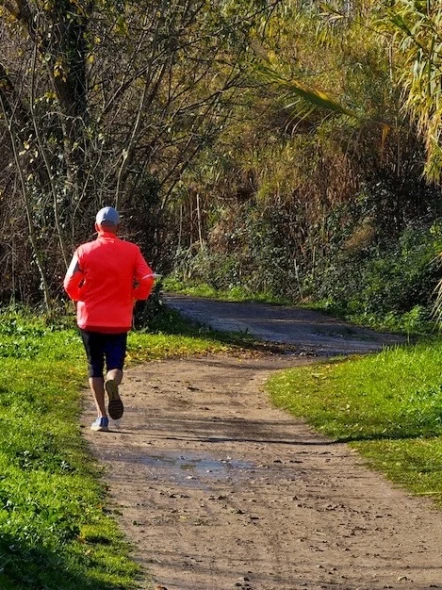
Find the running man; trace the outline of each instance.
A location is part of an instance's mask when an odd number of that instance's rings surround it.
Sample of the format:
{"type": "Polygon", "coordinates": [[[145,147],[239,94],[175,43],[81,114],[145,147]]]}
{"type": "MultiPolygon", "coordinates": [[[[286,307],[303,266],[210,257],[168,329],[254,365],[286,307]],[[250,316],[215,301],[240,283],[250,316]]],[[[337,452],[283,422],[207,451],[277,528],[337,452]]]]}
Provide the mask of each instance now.
{"type": "Polygon", "coordinates": [[[124,409],[118,387],[122,381],[128,331],[132,328],[134,301],[147,299],[151,291],[155,276],[143,257],[138,246],[117,237],[120,220],[118,211],[111,207],[105,207],[96,214],[95,228],[98,233],[97,239],[79,246],[74,255],[64,280],[64,288],[71,299],[77,303],[77,323],[80,330],[88,361],[89,383],[97,410],[97,417],[90,428],[95,431],[109,431],[109,416],[116,421],[123,415],[124,409]],[[105,392],[108,396],[109,400],[107,411],[105,403],[105,392]],[[106,374],[104,377],[104,364],[106,360],[106,374]]]}

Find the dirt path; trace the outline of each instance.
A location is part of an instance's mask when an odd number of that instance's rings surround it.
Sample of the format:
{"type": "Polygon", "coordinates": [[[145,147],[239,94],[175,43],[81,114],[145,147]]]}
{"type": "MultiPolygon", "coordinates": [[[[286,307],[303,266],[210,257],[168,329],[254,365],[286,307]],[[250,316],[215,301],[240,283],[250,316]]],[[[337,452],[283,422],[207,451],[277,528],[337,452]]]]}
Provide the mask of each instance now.
{"type": "MultiPolygon", "coordinates": [[[[442,588],[442,516],[424,499],[412,498],[364,467],[361,460],[345,445],[327,441],[284,412],[272,408],[261,387],[270,373],[280,368],[313,361],[307,358],[269,356],[245,359],[218,356],[146,364],[128,371],[122,390],[127,409],[120,427],[105,435],[84,430],[93,451],[105,466],[112,501],[123,529],[134,544],[134,556],[152,575],[150,582],[147,574],[141,584],[144,589],[160,583],[169,590],[333,590],[378,590],[386,588],[408,590],[442,588]]],[[[93,418],[92,405],[87,395],[84,423],[87,427],[93,418]]]]}
{"type": "Polygon", "coordinates": [[[328,356],[342,354],[367,353],[379,350],[383,346],[403,342],[404,338],[388,334],[381,334],[369,329],[358,327],[336,319],[328,315],[308,309],[289,306],[279,306],[264,304],[230,302],[180,295],[168,295],[164,298],[168,306],[182,313],[190,319],[209,326],[216,330],[247,333],[265,341],[276,342],[289,345],[295,345],[298,349],[314,350],[317,356],[328,356]]]}

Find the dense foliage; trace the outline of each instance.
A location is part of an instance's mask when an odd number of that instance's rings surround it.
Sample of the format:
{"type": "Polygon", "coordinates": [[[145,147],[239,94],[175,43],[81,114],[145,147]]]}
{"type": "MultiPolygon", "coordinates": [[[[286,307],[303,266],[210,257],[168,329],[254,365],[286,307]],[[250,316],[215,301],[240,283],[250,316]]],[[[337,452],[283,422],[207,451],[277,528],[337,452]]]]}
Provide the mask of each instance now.
{"type": "Polygon", "coordinates": [[[174,272],[181,280],[203,280],[223,289],[239,285],[253,291],[296,299],[326,299],[363,312],[392,311],[400,313],[428,305],[437,279],[437,266],[431,262],[439,251],[441,91],[441,7],[434,1],[331,0],[325,4],[301,0],[241,0],[168,2],[67,0],[62,2],[35,0],[0,0],[0,38],[3,50],[0,65],[0,125],[1,257],[4,269],[1,298],[45,302],[47,308],[61,295],[60,282],[74,246],[92,236],[94,212],[102,205],[115,204],[123,214],[125,235],[140,242],[157,271],[174,272]]]}
{"type": "Polygon", "coordinates": [[[385,3],[361,1],[357,2],[330,2],[318,9],[312,4],[282,3],[269,21],[267,36],[257,51],[264,64],[254,68],[254,85],[244,96],[243,105],[237,105],[238,119],[207,149],[191,171],[187,199],[181,204],[176,273],[181,280],[202,280],[222,289],[240,285],[250,290],[298,299],[322,299],[350,313],[428,316],[439,272],[436,259],[440,250],[440,188],[436,182],[434,142],[431,149],[423,120],[424,102],[431,113],[437,107],[440,89],[431,94],[421,77],[441,70],[434,53],[424,51],[419,35],[427,36],[429,23],[437,23],[442,11],[433,3],[385,3]],[[413,11],[414,29],[407,32],[404,22],[409,22],[413,11]]]}

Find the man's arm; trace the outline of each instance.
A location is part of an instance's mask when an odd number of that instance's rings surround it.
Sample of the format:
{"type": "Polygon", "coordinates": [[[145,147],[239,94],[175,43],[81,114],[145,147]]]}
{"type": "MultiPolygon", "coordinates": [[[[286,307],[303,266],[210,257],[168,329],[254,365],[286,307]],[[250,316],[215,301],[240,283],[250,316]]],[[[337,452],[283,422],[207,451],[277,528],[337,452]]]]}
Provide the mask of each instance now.
{"type": "Polygon", "coordinates": [[[64,288],[68,295],[72,300],[77,301],[80,299],[80,286],[82,282],[84,277],[79,264],[77,253],[75,253],[73,257],[64,279],[64,288]]]}
{"type": "Polygon", "coordinates": [[[133,292],[134,299],[139,300],[144,300],[148,298],[151,292],[154,283],[155,277],[154,273],[145,260],[140,251],[138,252],[135,269],[135,286],[133,292]]]}

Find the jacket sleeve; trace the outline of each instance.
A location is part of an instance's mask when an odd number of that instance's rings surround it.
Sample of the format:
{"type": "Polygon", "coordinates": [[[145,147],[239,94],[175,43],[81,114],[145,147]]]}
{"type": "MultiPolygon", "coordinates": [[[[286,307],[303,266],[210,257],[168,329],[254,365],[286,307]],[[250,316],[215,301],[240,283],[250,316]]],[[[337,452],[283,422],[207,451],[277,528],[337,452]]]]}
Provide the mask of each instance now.
{"type": "Polygon", "coordinates": [[[137,300],[144,300],[148,298],[151,292],[154,282],[155,276],[152,270],[147,263],[142,255],[140,250],[138,249],[136,258],[134,278],[135,286],[134,284],[133,297],[137,300]]]}
{"type": "Polygon", "coordinates": [[[72,300],[77,301],[80,299],[80,288],[84,277],[79,264],[78,256],[77,251],[73,257],[64,279],[64,288],[68,295],[72,300]]]}

